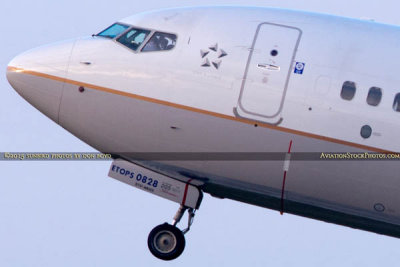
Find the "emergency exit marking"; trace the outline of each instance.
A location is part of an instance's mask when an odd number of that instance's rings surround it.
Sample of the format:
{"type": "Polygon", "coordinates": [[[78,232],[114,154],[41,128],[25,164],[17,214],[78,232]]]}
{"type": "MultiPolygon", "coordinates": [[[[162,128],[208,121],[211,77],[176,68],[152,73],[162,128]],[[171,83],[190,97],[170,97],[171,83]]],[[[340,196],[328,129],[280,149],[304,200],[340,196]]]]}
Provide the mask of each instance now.
{"type": "Polygon", "coordinates": [[[297,74],[301,74],[299,75],[303,74],[304,69],[305,67],[305,63],[300,62],[296,62],[295,67],[294,73],[297,74]]]}

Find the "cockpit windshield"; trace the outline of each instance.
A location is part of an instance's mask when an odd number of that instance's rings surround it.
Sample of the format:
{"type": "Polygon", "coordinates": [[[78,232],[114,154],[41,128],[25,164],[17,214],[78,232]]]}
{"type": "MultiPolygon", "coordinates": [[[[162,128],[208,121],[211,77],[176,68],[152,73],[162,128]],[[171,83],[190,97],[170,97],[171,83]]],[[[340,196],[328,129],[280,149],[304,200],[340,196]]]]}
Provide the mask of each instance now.
{"type": "Polygon", "coordinates": [[[177,36],[173,34],[164,33],[160,32],[155,32],[153,35],[141,51],[144,52],[157,51],[170,50],[174,48],[176,43],[177,36]]]}
{"type": "Polygon", "coordinates": [[[155,31],[154,30],[142,29],[120,23],[115,23],[95,36],[99,36],[107,38],[112,39],[126,47],[136,52],[143,52],[166,51],[171,50],[176,46],[177,36],[174,34],[155,31]]]}
{"type": "Polygon", "coordinates": [[[136,51],[145,40],[148,35],[149,35],[151,31],[147,30],[131,28],[130,30],[118,38],[117,41],[118,42],[122,44],[135,51],[136,51]]]}
{"type": "Polygon", "coordinates": [[[112,39],[116,37],[122,33],[129,28],[129,26],[117,23],[115,23],[103,31],[96,35],[99,36],[100,36],[112,39]]]}

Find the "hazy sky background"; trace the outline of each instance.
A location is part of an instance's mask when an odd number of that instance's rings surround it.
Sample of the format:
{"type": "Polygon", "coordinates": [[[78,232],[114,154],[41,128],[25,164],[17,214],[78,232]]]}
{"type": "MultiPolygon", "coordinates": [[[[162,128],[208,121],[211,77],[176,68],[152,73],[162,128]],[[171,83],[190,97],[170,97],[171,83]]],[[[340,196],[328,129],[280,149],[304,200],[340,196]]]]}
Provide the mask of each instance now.
{"type": "MultiPolygon", "coordinates": [[[[147,249],[147,235],[153,227],[166,221],[170,222],[178,207],[176,204],[141,191],[107,177],[110,162],[0,162],[0,266],[191,266],[351,266],[398,266],[400,259],[400,240],[286,214],[282,216],[277,212],[232,201],[215,199],[206,194],[192,229],[186,237],[187,245],[183,255],[175,261],[165,262],[155,259],[147,249]]],[[[5,72],[7,64],[15,55],[33,47],[52,42],[96,33],[119,19],[141,11],[169,7],[204,5],[235,4],[282,7],[327,13],[358,18],[372,18],[376,21],[400,25],[400,2],[396,1],[335,0],[251,1],[165,1],[157,0],[135,1],[113,0],[65,1],[43,0],[2,1],[0,11],[1,50],[0,56],[0,152],[48,151],[69,152],[94,150],[47,118],[20,97],[6,81],[5,72]]]]}

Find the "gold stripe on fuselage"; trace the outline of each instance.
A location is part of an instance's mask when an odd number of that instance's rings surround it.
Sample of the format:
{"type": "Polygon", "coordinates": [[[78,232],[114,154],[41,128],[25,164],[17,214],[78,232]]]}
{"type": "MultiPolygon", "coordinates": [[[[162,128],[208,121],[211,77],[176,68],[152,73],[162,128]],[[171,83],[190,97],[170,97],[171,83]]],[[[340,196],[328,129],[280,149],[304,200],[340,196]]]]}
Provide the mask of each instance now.
{"type": "Polygon", "coordinates": [[[315,134],[296,130],[273,125],[267,123],[257,122],[247,119],[240,118],[210,111],[201,109],[179,104],[152,98],[108,88],[82,82],[72,80],[38,72],[10,66],[6,70],[31,75],[48,79],[67,83],[73,85],[81,86],[100,91],[133,98],[144,101],[158,104],[172,107],[189,111],[203,114],[233,121],[254,125],[256,123],[260,127],[267,128],[283,132],[307,137],[311,138],[335,143],[375,152],[386,153],[393,153],[393,152],[379,148],[355,143],[351,142],[315,134]]]}

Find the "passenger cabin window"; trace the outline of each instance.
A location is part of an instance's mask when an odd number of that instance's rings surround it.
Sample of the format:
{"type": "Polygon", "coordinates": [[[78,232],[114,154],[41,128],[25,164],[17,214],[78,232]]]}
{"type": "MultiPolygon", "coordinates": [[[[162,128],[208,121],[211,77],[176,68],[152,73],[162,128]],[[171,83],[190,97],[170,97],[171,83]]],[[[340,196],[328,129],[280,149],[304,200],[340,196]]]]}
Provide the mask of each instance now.
{"type": "Polygon", "coordinates": [[[342,87],[341,94],[342,99],[348,100],[352,100],[354,97],[356,90],[356,85],[355,83],[350,81],[345,81],[342,87]]]}
{"type": "Polygon", "coordinates": [[[393,109],[398,112],[400,112],[400,93],[399,93],[397,94],[396,94],[393,104],[393,109]]]}
{"type": "Polygon", "coordinates": [[[381,88],[375,87],[371,87],[368,94],[367,99],[367,103],[372,106],[376,106],[380,103],[382,96],[382,92],[381,88]]]}
{"type": "Polygon", "coordinates": [[[163,33],[159,32],[155,32],[153,35],[144,47],[143,46],[142,52],[159,51],[170,50],[174,48],[176,43],[177,36],[173,34],[163,33]]]}
{"type": "Polygon", "coordinates": [[[139,48],[146,38],[150,33],[150,31],[149,30],[137,29],[132,28],[117,39],[118,42],[127,47],[135,51],[139,48]]]}
{"type": "Polygon", "coordinates": [[[117,23],[115,23],[103,31],[96,35],[99,36],[100,36],[112,39],[123,33],[123,32],[129,28],[129,26],[117,23]]]}

